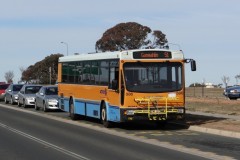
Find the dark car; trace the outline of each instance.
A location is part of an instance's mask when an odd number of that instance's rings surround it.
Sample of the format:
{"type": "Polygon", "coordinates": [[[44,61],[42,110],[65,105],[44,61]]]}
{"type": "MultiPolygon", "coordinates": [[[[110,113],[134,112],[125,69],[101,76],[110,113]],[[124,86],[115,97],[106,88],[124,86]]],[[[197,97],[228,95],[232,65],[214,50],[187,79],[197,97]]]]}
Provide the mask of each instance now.
{"type": "Polygon", "coordinates": [[[40,89],[43,86],[41,85],[29,84],[25,84],[21,89],[18,94],[18,99],[19,97],[18,104],[19,108],[22,104],[24,107],[29,106],[35,106],[35,100],[36,94],[40,89]]]}
{"type": "Polygon", "coordinates": [[[11,84],[6,90],[5,97],[4,99],[6,104],[10,102],[12,104],[18,103],[18,93],[21,89],[23,85],[24,84],[11,84]]]}
{"type": "Polygon", "coordinates": [[[240,98],[240,86],[232,86],[234,87],[229,87],[224,90],[224,95],[230,99],[231,100],[238,100],[236,99],[240,98]]]}
{"type": "Polygon", "coordinates": [[[58,107],[58,87],[56,85],[52,86],[54,85],[50,85],[48,86],[44,86],[39,90],[40,91],[36,93],[35,105],[35,109],[38,110],[40,108],[42,108],[44,112],[48,111],[49,110],[56,110],[60,109],[58,107]]]}
{"type": "Polygon", "coordinates": [[[0,101],[3,101],[5,97],[5,92],[7,88],[8,88],[10,84],[2,83],[0,83],[0,101]]]}

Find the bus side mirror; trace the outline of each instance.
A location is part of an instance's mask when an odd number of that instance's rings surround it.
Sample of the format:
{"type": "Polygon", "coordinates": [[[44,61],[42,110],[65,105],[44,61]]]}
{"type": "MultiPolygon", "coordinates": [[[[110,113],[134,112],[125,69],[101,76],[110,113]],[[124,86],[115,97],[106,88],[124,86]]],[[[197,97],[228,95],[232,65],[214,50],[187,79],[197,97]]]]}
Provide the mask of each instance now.
{"type": "Polygon", "coordinates": [[[192,71],[196,71],[196,61],[195,60],[191,60],[190,64],[191,62],[191,69],[192,71]]]}

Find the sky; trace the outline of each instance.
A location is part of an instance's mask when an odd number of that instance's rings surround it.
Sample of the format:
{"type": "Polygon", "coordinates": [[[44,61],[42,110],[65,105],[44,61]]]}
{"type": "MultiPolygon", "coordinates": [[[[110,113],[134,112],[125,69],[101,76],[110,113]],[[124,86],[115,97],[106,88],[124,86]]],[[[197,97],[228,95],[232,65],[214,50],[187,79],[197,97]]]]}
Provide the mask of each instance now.
{"type": "Polygon", "coordinates": [[[87,53],[95,51],[95,43],[107,29],[111,28],[120,23],[131,22],[136,22],[142,25],[150,27],[153,30],[161,30],[166,36],[169,43],[176,44],[183,50],[185,58],[191,58],[196,60],[197,68],[197,72],[191,72],[189,63],[186,66],[186,84],[187,86],[193,83],[201,83],[205,82],[209,83],[218,84],[223,83],[222,77],[226,76],[230,78],[229,86],[237,83],[235,76],[240,74],[240,15],[240,0],[203,0],[199,1],[185,0],[126,0],[117,1],[109,0],[91,0],[87,1],[83,0],[43,0],[39,1],[33,0],[0,0],[0,81],[5,81],[5,73],[9,71],[13,71],[15,75],[13,79],[15,83],[19,81],[21,77],[20,68],[26,68],[42,60],[47,56],[58,53],[67,54],[66,46],[63,42],[68,43],[68,54],[71,55],[75,53],[87,53]]]}

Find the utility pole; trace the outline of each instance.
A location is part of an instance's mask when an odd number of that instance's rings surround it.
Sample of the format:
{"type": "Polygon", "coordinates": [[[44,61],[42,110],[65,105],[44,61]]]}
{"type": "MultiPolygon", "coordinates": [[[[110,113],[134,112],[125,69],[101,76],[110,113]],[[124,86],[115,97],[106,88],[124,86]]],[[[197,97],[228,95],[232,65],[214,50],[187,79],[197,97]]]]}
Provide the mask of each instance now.
{"type": "Polygon", "coordinates": [[[49,67],[50,79],[49,84],[51,84],[51,67],[49,67]]]}

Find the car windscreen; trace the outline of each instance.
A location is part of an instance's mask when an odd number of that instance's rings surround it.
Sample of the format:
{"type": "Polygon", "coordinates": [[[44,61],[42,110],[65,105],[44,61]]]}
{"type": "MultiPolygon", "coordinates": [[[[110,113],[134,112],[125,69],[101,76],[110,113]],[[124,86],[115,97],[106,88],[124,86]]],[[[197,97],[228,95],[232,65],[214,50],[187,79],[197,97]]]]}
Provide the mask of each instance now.
{"type": "Polygon", "coordinates": [[[25,94],[34,94],[38,92],[40,90],[41,86],[27,86],[25,89],[25,94]]]}
{"type": "Polygon", "coordinates": [[[0,85],[0,90],[6,90],[7,89],[9,85],[7,84],[2,84],[4,85],[0,85]]]}
{"type": "Polygon", "coordinates": [[[13,91],[20,91],[23,85],[13,85],[13,91]]]}
{"type": "Polygon", "coordinates": [[[58,93],[58,88],[56,87],[48,87],[50,88],[46,88],[46,95],[57,95],[58,93]]]}

